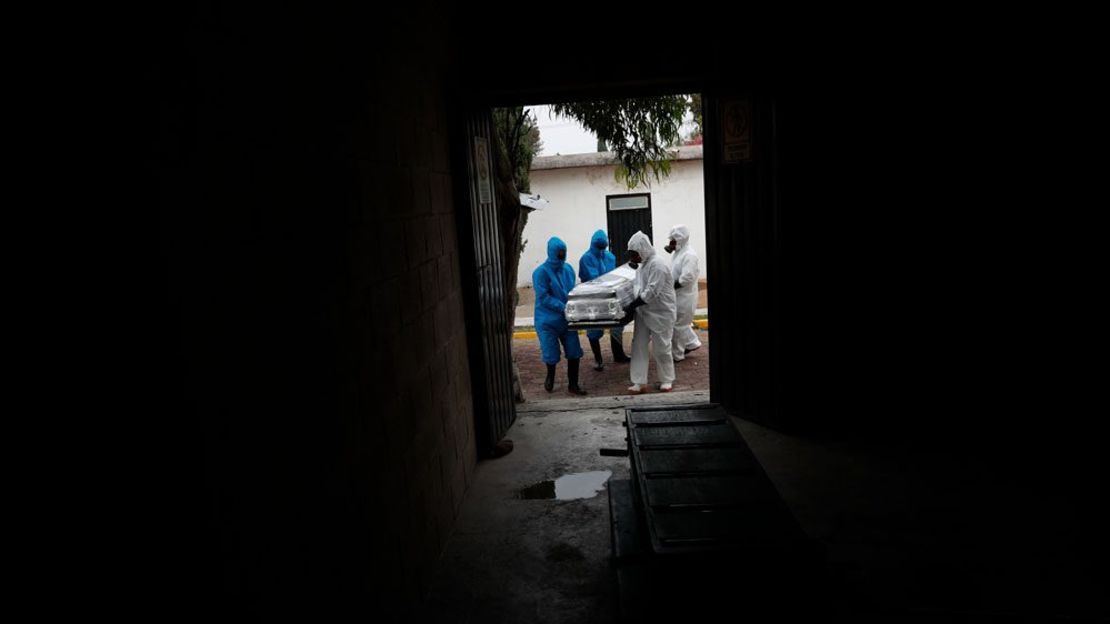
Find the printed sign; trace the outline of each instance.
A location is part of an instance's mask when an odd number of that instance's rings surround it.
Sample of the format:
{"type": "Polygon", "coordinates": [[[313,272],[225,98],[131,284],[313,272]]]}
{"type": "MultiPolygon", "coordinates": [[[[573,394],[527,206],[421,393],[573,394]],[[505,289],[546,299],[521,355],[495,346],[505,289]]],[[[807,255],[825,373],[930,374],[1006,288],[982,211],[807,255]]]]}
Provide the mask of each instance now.
{"type": "Polygon", "coordinates": [[[746,100],[722,101],[721,109],[722,141],[724,153],[723,158],[725,163],[750,162],[752,158],[751,135],[751,104],[746,100]]]}

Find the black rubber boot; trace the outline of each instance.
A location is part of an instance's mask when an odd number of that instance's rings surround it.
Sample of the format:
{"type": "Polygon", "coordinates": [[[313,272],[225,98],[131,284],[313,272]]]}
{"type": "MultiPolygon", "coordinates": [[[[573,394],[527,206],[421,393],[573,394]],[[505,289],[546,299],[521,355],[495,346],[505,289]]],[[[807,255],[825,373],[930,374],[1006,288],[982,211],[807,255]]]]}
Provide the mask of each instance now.
{"type": "Polygon", "coordinates": [[[588,339],[596,362],[594,369],[594,371],[603,371],[603,363],[601,351],[600,339],[588,339]]]}
{"type": "Polygon", "coordinates": [[[623,349],[623,344],[621,340],[615,337],[610,336],[611,347],[615,362],[620,363],[629,363],[631,358],[627,357],[623,349]]]}
{"type": "Polygon", "coordinates": [[[552,364],[547,364],[547,373],[544,385],[545,390],[550,393],[553,390],[555,374],[556,365],[552,364]]]}
{"type": "Polygon", "coordinates": [[[569,381],[568,388],[568,392],[575,395],[585,395],[588,393],[579,387],[578,381],[579,377],[579,359],[568,359],[568,377],[569,381]]]}

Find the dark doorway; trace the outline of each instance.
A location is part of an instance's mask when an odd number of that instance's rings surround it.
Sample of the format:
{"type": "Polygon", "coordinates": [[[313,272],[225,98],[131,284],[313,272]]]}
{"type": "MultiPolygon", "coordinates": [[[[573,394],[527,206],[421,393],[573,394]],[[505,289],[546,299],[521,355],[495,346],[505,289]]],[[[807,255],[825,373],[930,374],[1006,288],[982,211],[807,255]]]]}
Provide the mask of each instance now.
{"type": "Polygon", "coordinates": [[[627,244],[632,235],[641,230],[654,242],[652,230],[651,196],[648,192],[639,194],[611,195],[606,196],[607,223],[611,251],[616,256],[618,265],[627,262],[627,244]]]}

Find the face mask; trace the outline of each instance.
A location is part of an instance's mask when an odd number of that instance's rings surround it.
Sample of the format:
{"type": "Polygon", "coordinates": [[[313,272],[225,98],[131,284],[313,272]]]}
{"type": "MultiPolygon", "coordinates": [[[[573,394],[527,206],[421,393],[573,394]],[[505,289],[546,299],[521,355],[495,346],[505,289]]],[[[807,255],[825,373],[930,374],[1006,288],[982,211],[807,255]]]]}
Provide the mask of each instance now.
{"type": "Polygon", "coordinates": [[[604,243],[600,242],[595,244],[595,248],[599,250],[603,250],[608,246],[604,243]]]}
{"type": "Polygon", "coordinates": [[[630,268],[635,269],[637,269],[639,265],[639,264],[633,261],[630,261],[629,264],[630,268]]]}

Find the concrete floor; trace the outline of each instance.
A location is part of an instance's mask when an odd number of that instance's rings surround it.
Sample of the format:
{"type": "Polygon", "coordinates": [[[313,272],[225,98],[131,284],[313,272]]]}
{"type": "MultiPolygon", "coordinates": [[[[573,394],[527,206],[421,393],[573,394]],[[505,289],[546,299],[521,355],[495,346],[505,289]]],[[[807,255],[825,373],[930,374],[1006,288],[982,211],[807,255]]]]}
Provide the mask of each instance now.
{"type": "MultiPolygon", "coordinates": [[[[789,436],[734,418],[738,428],[806,532],[827,547],[829,581],[839,602],[828,609],[876,621],[921,621],[1046,619],[1051,616],[1107,614],[1101,593],[1077,563],[1068,531],[1076,519],[1066,500],[1048,500],[967,457],[931,455],[896,443],[877,446],[860,441],[815,441],[789,436]]],[[[509,435],[516,447],[508,456],[479,463],[420,621],[457,622],[615,622],[617,618],[615,575],[608,563],[610,548],[607,490],[583,501],[523,500],[515,497],[523,487],[571,473],[610,469],[613,478],[628,477],[628,457],[600,457],[600,447],[624,448],[623,406],[707,402],[707,391],[660,395],[552,400],[521,405],[509,435]]]]}
{"type": "Polygon", "coordinates": [[[434,581],[425,621],[496,623],[616,622],[617,614],[615,575],[609,564],[610,544],[607,491],[603,490],[592,498],[566,501],[517,499],[517,494],[523,487],[571,473],[610,470],[613,478],[628,478],[629,458],[600,456],[599,448],[626,448],[623,409],[628,405],[708,402],[708,392],[689,392],[658,396],[561,399],[519,405],[517,421],[506,436],[514,441],[514,450],[506,457],[480,462],[434,581]]]}

